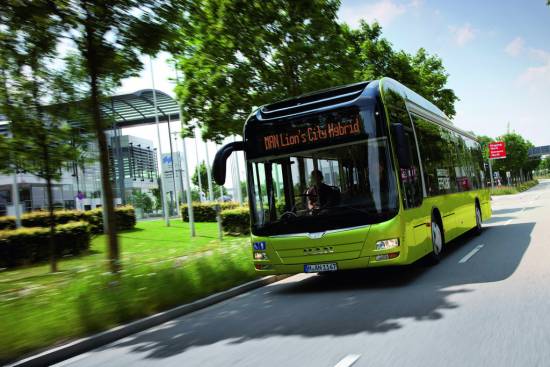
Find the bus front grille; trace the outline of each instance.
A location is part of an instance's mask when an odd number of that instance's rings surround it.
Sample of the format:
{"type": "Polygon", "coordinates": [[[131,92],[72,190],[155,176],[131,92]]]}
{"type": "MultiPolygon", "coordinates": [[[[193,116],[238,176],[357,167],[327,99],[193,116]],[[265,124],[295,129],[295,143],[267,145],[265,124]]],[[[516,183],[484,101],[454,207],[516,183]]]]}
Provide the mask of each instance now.
{"type": "Polygon", "coordinates": [[[312,263],[330,261],[334,261],[354,259],[359,257],[363,247],[363,242],[355,242],[357,243],[352,243],[328,245],[312,246],[287,249],[280,249],[276,251],[283,264],[291,264],[312,263]]]}

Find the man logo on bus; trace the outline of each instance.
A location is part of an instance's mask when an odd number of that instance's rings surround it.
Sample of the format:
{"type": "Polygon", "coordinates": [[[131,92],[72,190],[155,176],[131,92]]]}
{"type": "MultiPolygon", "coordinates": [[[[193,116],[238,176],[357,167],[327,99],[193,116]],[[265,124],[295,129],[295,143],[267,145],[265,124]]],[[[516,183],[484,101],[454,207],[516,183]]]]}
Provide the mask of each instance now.
{"type": "Polygon", "coordinates": [[[304,249],[304,255],[320,255],[325,254],[334,253],[334,250],[332,246],[327,246],[329,247],[322,247],[324,248],[319,247],[313,248],[308,248],[304,249]]]}

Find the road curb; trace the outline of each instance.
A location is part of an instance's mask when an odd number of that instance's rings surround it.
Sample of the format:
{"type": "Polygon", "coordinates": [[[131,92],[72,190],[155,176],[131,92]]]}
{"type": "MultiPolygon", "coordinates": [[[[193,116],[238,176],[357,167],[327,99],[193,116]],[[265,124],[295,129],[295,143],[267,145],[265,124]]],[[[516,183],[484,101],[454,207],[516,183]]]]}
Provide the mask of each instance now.
{"type": "Polygon", "coordinates": [[[197,311],[247,292],[287,278],[290,275],[277,275],[273,276],[267,276],[235,287],[209,296],[205,298],[164,311],[105,331],[88,337],[82,338],[64,345],[41,352],[8,365],[8,367],[31,366],[42,366],[54,364],[105,345],[133,334],[164,323],[175,318],[197,311]]]}

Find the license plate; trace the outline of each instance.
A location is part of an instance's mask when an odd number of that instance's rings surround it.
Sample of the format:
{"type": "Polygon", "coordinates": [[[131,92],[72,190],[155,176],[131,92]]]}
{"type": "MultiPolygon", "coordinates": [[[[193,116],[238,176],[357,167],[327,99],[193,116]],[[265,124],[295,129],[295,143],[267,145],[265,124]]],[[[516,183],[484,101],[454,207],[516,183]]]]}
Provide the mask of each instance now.
{"type": "Polygon", "coordinates": [[[323,272],[330,271],[337,271],[337,264],[335,263],[328,263],[324,264],[308,264],[304,265],[304,272],[307,273],[323,272]]]}

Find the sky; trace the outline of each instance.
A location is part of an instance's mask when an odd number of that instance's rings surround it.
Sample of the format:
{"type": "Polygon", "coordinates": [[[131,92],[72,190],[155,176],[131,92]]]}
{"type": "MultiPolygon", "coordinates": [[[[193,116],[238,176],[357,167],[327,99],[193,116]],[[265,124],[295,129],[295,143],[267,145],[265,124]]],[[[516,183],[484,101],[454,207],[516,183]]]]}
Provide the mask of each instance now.
{"type": "MultiPolygon", "coordinates": [[[[537,146],[550,144],[550,7],[546,5],[546,0],[439,1],[419,0],[343,0],[338,15],[340,20],[356,28],[361,18],[369,22],[376,20],[383,26],[383,36],[393,43],[394,47],[412,53],[422,47],[429,53],[440,57],[449,75],[448,85],[460,99],[455,106],[457,113],[453,120],[458,127],[478,134],[496,137],[510,131],[516,131],[537,146]]],[[[156,88],[174,96],[172,79],[176,76],[167,54],[160,54],[153,62],[156,88]]],[[[118,93],[126,93],[151,87],[150,67],[147,61],[140,77],[125,80],[118,93]]],[[[153,127],[128,129],[131,134],[151,139],[153,127]]],[[[167,140],[163,139],[163,151],[167,150],[167,140]]],[[[216,148],[212,145],[210,149],[212,158],[216,148]]],[[[174,124],[173,129],[178,130],[178,124],[174,124]]],[[[199,151],[199,159],[204,156],[199,151]]]]}
{"type": "Polygon", "coordinates": [[[546,0],[454,1],[438,1],[420,0],[414,1],[384,0],[378,1],[344,0],[339,13],[339,19],[353,26],[357,26],[361,18],[370,21],[378,20],[382,24],[384,37],[391,41],[396,48],[412,53],[422,47],[429,53],[440,56],[449,75],[448,85],[460,99],[455,105],[457,112],[453,122],[460,128],[493,137],[506,133],[509,125],[511,131],[516,131],[536,145],[550,145],[550,7],[546,6],[546,0]]]}

